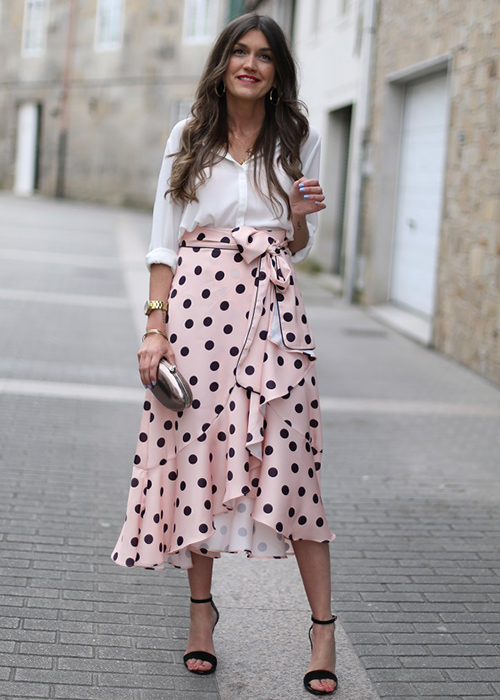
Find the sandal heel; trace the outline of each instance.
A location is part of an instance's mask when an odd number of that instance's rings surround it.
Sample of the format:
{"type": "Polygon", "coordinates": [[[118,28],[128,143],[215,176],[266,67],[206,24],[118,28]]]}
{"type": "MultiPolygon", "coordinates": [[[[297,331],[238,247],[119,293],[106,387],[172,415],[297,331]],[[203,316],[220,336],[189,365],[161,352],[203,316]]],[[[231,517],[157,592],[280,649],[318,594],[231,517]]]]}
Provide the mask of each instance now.
{"type": "MultiPolygon", "coordinates": [[[[323,696],[332,695],[338,688],[338,679],[335,673],[325,670],[314,670],[305,674],[303,681],[305,689],[310,693],[314,695],[323,696]],[[312,681],[317,680],[322,681],[328,679],[333,680],[336,684],[334,689],[331,691],[323,691],[314,689],[310,684],[312,681]]],[[[312,624],[327,625],[333,624],[337,621],[337,616],[333,615],[331,619],[326,621],[319,620],[311,616],[312,624]]],[[[313,648],[312,634],[313,625],[311,625],[308,634],[312,652],[313,648]]]]}
{"type": "MultiPolygon", "coordinates": [[[[203,651],[194,651],[185,654],[183,657],[184,666],[192,673],[198,675],[208,675],[215,672],[217,665],[217,657],[210,653],[203,651]],[[198,659],[207,662],[211,664],[211,668],[207,670],[191,670],[187,665],[187,661],[191,659],[198,659]]],[[[219,612],[213,600],[212,595],[208,598],[204,599],[196,599],[190,598],[190,602],[197,604],[210,603],[212,607],[215,611],[217,616],[212,629],[213,632],[219,620],[219,612]]]]}

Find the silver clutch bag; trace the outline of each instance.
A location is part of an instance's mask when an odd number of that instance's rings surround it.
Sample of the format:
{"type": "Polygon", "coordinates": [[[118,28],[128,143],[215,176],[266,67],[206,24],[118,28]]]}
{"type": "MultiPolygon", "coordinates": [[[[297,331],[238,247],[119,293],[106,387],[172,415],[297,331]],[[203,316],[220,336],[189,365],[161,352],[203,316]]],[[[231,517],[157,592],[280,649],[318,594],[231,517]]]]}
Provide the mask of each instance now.
{"type": "Polygon", "coordinates": [[[177,369],[175,365],[171,365],[164,357],[159,362],[157,382],[152,391],[155,397],[167,408],[174,411],[182,411],[190,406],[192,402],[192,394],[189,386],[186,381],[177,369]]]}

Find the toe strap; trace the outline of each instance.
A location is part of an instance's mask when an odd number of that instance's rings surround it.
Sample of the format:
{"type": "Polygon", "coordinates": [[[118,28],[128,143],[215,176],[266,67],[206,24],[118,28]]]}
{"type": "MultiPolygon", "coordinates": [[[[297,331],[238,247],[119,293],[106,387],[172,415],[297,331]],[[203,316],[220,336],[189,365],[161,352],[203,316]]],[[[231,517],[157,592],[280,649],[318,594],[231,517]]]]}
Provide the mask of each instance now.
{"type": "Polygon", "coordinates": [[[207,662],[211,663],[213,668],[215,668],[217,664],[217,660],[215,656],[207,652],[203,651],[193,651],[195,652],[186,653],[183,657],[184,664],[191,659],[196,659],[207,662]]]}
{"type": "Polygon", "coordinates": [[[332,679],[338,686],[338,681],[337,676],[333,673],[329,671],[323,670],[315,670],[309,672],[305,674],[303,681],[305,686],[310,686],[311,681],[316,680],[322,681],[328,679],[332,679]]]}

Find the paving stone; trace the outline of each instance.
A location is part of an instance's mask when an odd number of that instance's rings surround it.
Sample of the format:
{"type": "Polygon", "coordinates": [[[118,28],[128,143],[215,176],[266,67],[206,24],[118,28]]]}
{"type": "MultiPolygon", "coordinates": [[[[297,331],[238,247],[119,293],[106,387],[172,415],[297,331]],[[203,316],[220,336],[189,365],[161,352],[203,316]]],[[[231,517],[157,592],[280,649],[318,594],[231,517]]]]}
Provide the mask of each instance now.
{"type": "MultiPolygon", "coordinates": [[[[353,655],[365,662],[371,697],[398,700],[416,697],[499,698],[498,666],[500,625],[494,621],[500,610],[498,540],[500,529],[499,493],[491,488],[500,460],[497,416],[434,412],[435,405],[500,406],[500,391],[461,367],[385,328],[383,337],[348,333],[349,329],[381,329],[364,311],[333,300],[314,280],[303,278],[305,295],[317,343],[317,368],[323,396],[345,402],[346,410],[323,409],[325,451],[322,479],[325,508],[338,540],[332,545],[333,609],[341,613],[339,631],[347,636],[338,656],[341,663],[350,643],[353,655]],[[385,411],[387,401],[401,401],[402,411],[385,411]],[[360,402],[356,412],[349,408],[351,398],[360,402]]],[[[185,572],[173,569],[162,572],[124,571],[108,559],[122,523],[140,407],[99,402],[0,394],[0,474],[0,546],[4,560],[0,570],[0,653],[0,697],[72,700],[227,700],[228,676],[238,672],[241,699],[261,700],[269,683],[280,681],[282,690],[289,687],[287,650],[263,644],[248,647],[247,653],[282,657],[288,675],[283,678],[253,678],[224,647],[218,679],[190,677],[181,663],[188,625],[188,590],[185,572]]],[[[79,324],[70,305],[40,303],[29,329],[10,331],[16,321],[8,304],[0,299],[0,377],[136,387],[136,334],[128,309],[77,309],[79,324]],[[71,328],[57,347],[51,342],[54,328],[71,328]],[[40,339],[33,358],[31,334],[40,339]]],[[[46,251],[67,249],[69,239],[87,256],[114,256],[116,211],[88,206],[75,217],[73,203],[17,199],[0,192],[0,246],[37,248],[43,239],[46,251]],[[59,222],[48,238],[22,224],[29,210],[37,222],[50,214],[59,222]]],[[[7,265],[0,259],[1,286],[16,283],[32,290],[126,298],[125,280],[118,264],[87,277],[52,265],[7,265]]],[[[349,680],[339,692],[345,700],[357,700],[368,695],[355,689],[362,675],[340,668],[349,680]]],[[[302,682],[294,664],[291,691],[278,700],[290,700],[302,682]]],[[[148,215],[133,215],[141,224],[142,245],[147,248],[148,215]]],[[[243,584],[261,586],[249,566],[243,584]]]]}

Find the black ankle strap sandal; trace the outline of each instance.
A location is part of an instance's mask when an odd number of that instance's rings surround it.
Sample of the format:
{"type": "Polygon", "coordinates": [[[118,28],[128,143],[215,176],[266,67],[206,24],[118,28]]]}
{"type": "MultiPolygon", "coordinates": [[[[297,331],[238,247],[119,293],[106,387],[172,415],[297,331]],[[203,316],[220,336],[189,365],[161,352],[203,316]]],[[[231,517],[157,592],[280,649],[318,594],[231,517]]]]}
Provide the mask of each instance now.
{"type": "MultiPolygon", "coordinates": [[[[213,654],[203,651],[194,651],[185,654],[183,657],[184,664],[191,673],[198,675],[208,675],[215,672],[217,665],[217,659],[213,654]],[[191,670],[187,665],[187,661],[191,659],[195,659],[207,662],[211,664],[211,668],[207,670],[191,670]]],[[[204,599],[196,599],[190,598],[190,602],[197,604],[210,603],[213,608],[216,612],[217,616],[216,620],[213,626],[213,631],[219,620],[219,612],[213,601],[212,595],[208,598],[204,599]]]]}
{"type": "MultiPolygon", "coordinates": [[[[322,696],[331,695],[338,689],[338,680],[335,674],[326,670],[314,670],[305,674],[303,681],[306,690],[312,694],[322,696]],[[310,683],[315,680],[324,681],[323,680],[332,679],[336,684],[335,688],[331,691],[325,691],[317,690],[311,687],[310,683]]],[[[314,624],[325,625],[335,624],[337,616],[333,615],[331,619],[325,621],[316,619],[311,615],[311,619],[314,624]]],[[[309,633],[309,639],[312,652],[313,646],[311,632],[312,634],[313,625],[310,626],[309,633]]]]}

